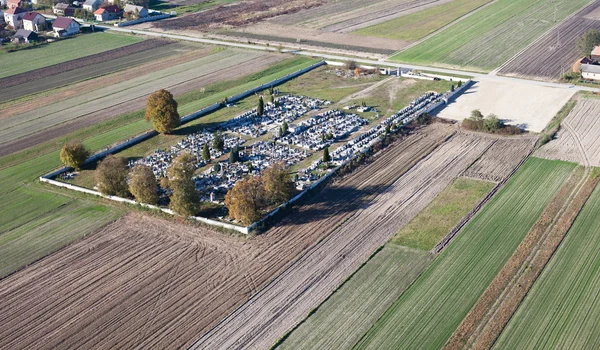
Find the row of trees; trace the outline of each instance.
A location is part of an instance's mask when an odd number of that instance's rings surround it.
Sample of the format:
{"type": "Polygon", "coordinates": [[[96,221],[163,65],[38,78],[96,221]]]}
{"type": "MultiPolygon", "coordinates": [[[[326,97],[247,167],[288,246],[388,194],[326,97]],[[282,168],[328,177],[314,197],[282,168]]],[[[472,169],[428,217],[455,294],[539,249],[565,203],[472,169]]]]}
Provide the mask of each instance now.
{"type": "Polygon", "coordinates": [[[482,132],[504,134],[513,135],[521,133],[521,129],[515,126],[507,125],[495,115],[491,114],[486,117],[484,117],[480,110],[473,110],[470,117],[463,120],[461,124],[462,127],[469,130],[482,132]]]}
{"type": "Polygon", "coordinates": [[[229,215],[236,220],[246,225],[250,224],[262,218],[264,211],[273,206],[278,205],[287,201],[292,197],[296,190],[288,169],[283,162],[278,162],[269,167],[259,176],[249,176],[237,182],[233,188],[229,190],[225,197],[225,204],[229,211],[229,215]]]}

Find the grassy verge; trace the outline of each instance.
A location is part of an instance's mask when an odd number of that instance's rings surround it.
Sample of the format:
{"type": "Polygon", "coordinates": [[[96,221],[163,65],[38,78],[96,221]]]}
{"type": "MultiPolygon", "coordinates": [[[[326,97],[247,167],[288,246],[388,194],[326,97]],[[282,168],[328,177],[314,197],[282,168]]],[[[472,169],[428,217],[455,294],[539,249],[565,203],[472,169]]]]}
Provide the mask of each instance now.
{"type": "Polygon", "coordinates": [[[450,2],[420,11],[407,15],[379,24],[360,29],[353,32],[353,34],[413,42],[426,36],[445,26],[463,16],[490,2],[492,0],[455,0],[450,2]]]}
{"type": "Polygon", "coordinates": [[[526,235],[558,189],[576,166],[570,163],[530,158],[507,183],[465,227],[461,233],[452,242],[382,316],[357,345],[357,349],[419,348],[428,349],[441,348],[526,235]]]}
{"type": "Polygon", "coordinates": [[[15,64],[8,64],[0,65],[0,78],[1,78],[56,64],[102,52],[139,42],[145,40],[141,37],[109,33],[94,33],[92,34],[78,35],[76,37],[65,39],[45,45],[25,50],[8,53],[2,56],[4,60],[9,60],[15,64]]]}
{"type": "Polygon", "coordinates": [[[526,296],[494,345],[495,349],[527,348],[532,349],[564,348],[577,349],[591,349],[600,347],[600,328],[597,323],[600,318],[600,304],[598,300],[598,290],[600,290],[600,256],[598,252],[600,248],[600,188],[596,188],[583,208],[554,255],[549,262],[526,296]]]}
{"type": "Polygon", "coordinates": [[[463,178],[458,178],[442,192],[422,211],[397,233],[391,242],[397,244],[427,251],[431,249],[493,188],[495,184],[490,182],[463,178]]]}
{"type": "Polygon", "coordinates": [[[362,334],[367,331],[386,309],[412,282],[434,257],[430,253],[424,252],[391,244],[387,244],[382,250],[377,253],[314,312],[279,344],[278,349],[349,349],[357,342],[362,334]]]}

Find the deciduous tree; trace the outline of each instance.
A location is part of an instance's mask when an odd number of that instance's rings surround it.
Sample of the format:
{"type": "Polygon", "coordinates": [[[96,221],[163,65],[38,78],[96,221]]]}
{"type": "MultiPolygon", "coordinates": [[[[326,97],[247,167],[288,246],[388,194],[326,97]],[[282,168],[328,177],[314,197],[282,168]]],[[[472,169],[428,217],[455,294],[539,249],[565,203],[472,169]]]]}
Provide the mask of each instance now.
{"type": "Polygon", "coordinates": [[[136,200],[141,203],[154,204],[158,203],[158,186],[156,178],[151,168],[144,165],[136,165],[131,171],[129,175],[129,190],[136,200]]]}
{"type": "Polygon", "coordinates": [[[79,170],[89,155],[89,152],[81,142],[71,142],[64,145],[60,153],[60,158],[61,162],[65,165],[79,170]]]}
{"type": "Polygon", "coordinates": [[[170,199],[170,208],[177,213],[183,216],[191,216],[197,213],[200,207],[200,197],[199,193],[196,189],[193,178],[195,169],[194,161],[194,157],[188,153],[183,153],[175,158],[171,165],[167,170],[167,174],[169,178],[169,187],[172,192],[170,199]]]}
{"type": "Polygon", "coordinates": [[[169,91],[161,89],[150,95],[147,100],[146,107],[145,120],[153,122],[154,129],[159,132],[167,134],[172,132],[180,124],[180,118],[177,109],[177,103],[169,91]]]}
{"type": "Polygon", "coordinates": [[[99,192],[105,195],[114,195],[122,197],[128,197],[129,193],[127,181],[128,175],[127,161],[125,158],[112,155],[109,155],[98,164],[96,171],[96,181],[99,192]]]}
{"type": "Polygon", "coordinates": [[[282,162],[277,162],[272,165],[263,172],[262,177],[266,199],[271,203],[277,204],[285,202],[291,198],[295,191],[295,187],[291,177],[287,166],[282,162]]]}
{"type": "Polygon", "coordinates": [[[595,46],[600,45],[600,31],[594,29],[590,29],[585,32],[582,36],[577,39],[576,43],[578,51],[582,56],[586,56],[591,57],[591,52],[595,46]]]}
{"type": "Polygon", "coordinates": [[[262,218],[262,210],[264,210],[266,204],[265,199],[264,187],[260,177],[256,176],[250,176],[237,182],[233,188],[226,193],[225,200],[225,204],[229,210],[229,214],[231,217],[245,225],[248,225],[262,218]]]}

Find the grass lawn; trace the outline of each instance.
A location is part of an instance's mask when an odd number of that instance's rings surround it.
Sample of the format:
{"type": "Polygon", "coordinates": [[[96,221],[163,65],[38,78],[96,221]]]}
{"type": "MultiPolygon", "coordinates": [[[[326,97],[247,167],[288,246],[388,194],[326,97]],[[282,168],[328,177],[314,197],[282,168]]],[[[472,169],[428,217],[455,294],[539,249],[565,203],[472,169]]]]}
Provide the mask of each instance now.
{"type": "Polygon", "coordinates": [[[454,24],[421,43],[402,52],[391,58],[396,61],[465,69],[469,70],[486,72],[498,67],[567,16],[580,9],[590,1],[584,0],[557,1],[547,0],[532,1],[528,0],[499,0],[489,6],[454,24]]]}
{"type": "Polygon", "coordinates": [[[21,62],[21,64],[6,64],[0,65],[0,78],[2,78],[36,69],[45,67],[117,48],[139,42],[144,40],[143,37],[110,33],[94,33],[81,35],[25,50],[13,52],[2,55],[2,61],[21,62]]]}
{"type": "Polygon", "coordinates": [[[496,185],[494,183],[483,181],[464,178],[458,178],[442,192],[422,211],[397,233],[391,242],[401,245],[424,250],[430,250],[496,185]]]}
{"type": "Polygon", "coordinates": [[[600,303],[598,299],[600,288],[600,217],[600,188],[596,188],[558,249],[517,310],[495,344],[494,349],[560,349],[600,349],[600,303]]]}
{"type": "Polygon", "coordinates": [[[454,240],[398,299],[363,337],[357,345],[358,349],[437,349],[441,348],[529,231],[551,199],[575,167],[576,164],[530,158],[507,183],[467,225],[454,240]]]}
{"type": "Polygon", "coordinates": [[[357,30],[353,34],[378,37],[412,42],[422,38],[434,32],[461,17],[490,2],[492,0],[454,0],[454,1],[446,3],[414,13],[410,14],[382,23],[357,30]]]}
{"type": "Polygon", "coordinates": [[[284,349],[350,349],[381,315],[421,272],[434,257],[428,253],[388,243],[382,250],[377,253],[333,294],[313,313],[293,331],[289,335],[277,348],[284,349]]]}

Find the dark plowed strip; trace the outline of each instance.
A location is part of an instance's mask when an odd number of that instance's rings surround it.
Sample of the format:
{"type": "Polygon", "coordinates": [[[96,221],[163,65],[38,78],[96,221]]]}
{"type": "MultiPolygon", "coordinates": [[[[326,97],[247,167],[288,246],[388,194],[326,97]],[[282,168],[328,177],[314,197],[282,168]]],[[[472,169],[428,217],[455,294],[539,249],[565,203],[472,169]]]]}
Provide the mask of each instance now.
{"type": "Polygon", "coordinates": [[[173,43],[172,41],[157,39],[150,39],[144,41],[115,49],[65,62],[34,70],[14,75],[0,79],[0,86],[7,88],[20,85],[32,81],[39,79],[61,74],[76,69],[88,67],[108,61],[118,59],[136,53],[171,44],[173,43]]]}

